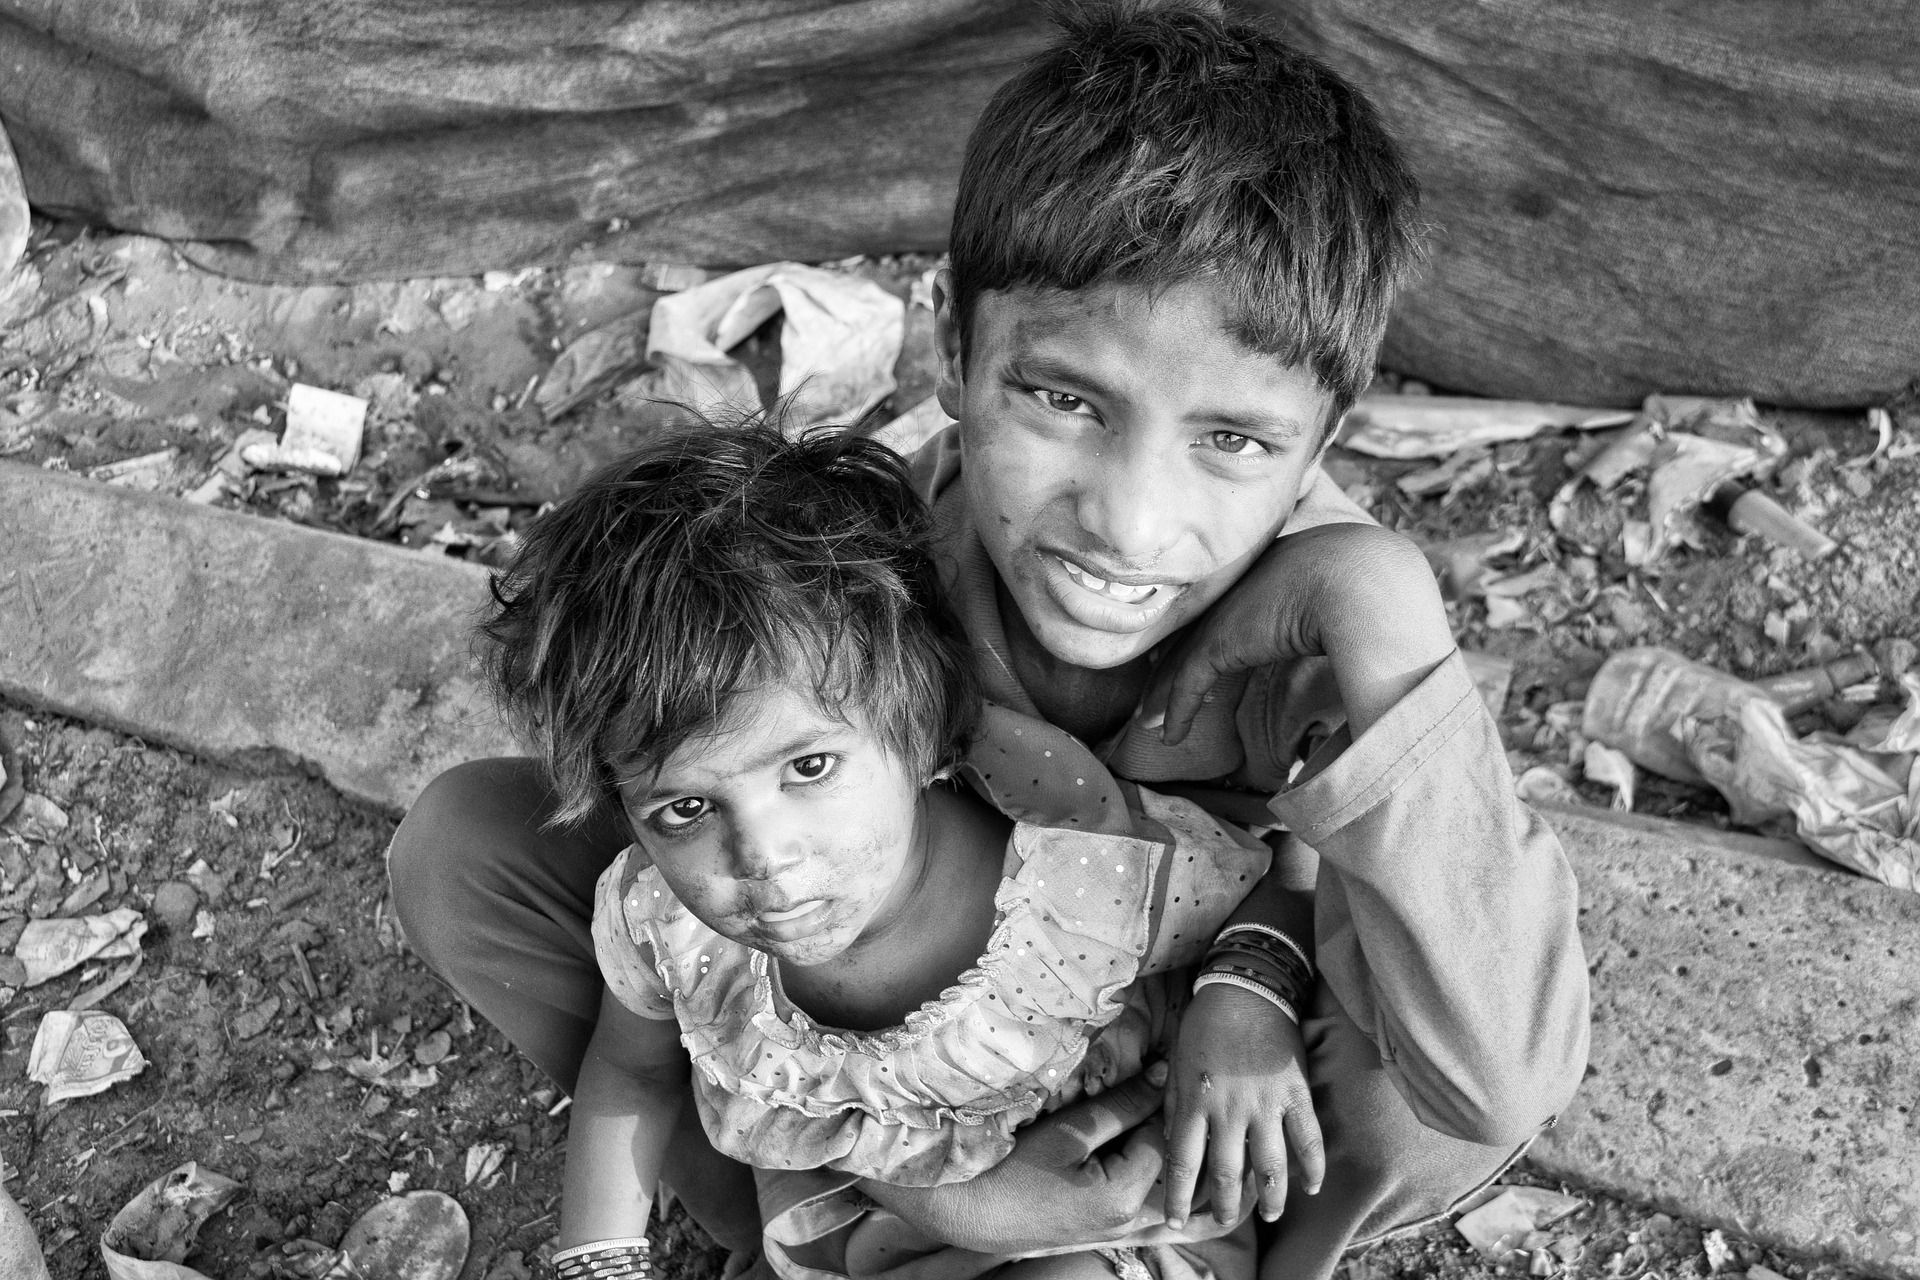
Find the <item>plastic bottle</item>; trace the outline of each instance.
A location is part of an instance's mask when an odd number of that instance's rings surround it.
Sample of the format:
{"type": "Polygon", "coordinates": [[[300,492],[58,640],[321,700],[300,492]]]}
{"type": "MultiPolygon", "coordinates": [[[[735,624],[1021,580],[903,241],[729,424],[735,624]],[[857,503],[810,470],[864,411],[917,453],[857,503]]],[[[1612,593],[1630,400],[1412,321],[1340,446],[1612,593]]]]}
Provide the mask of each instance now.
{"type": "Polygon", "coordinates": [[[1676,731],[1683,718],[1714,719],[1737,711],[1744,700],[1768,697],[1761,689],[1719,670],[1659,647],[1634,647],[1611,655],[1596,675],[1588,691],[1583,710],[1582,731],[1586,737],[1623,751],[1635,764],[1676,780],[1704,786],[1706,779],[1694,768],[1676,731]]]}

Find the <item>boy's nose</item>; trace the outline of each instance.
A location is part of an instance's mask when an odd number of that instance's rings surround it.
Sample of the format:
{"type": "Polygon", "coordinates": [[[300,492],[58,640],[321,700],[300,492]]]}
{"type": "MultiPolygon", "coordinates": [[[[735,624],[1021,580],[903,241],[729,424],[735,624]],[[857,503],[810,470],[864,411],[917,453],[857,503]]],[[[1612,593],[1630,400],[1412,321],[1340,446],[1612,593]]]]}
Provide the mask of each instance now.
{"type": "Polygon", "coordinates": [[[1176,543],[1185,496],[1178,491],[1179,467],[1145,449],[1112,445],[1094,460],[1077,502],[1080,525],[1097,540],[1127,568],[1148,569],[1176,543]]]}

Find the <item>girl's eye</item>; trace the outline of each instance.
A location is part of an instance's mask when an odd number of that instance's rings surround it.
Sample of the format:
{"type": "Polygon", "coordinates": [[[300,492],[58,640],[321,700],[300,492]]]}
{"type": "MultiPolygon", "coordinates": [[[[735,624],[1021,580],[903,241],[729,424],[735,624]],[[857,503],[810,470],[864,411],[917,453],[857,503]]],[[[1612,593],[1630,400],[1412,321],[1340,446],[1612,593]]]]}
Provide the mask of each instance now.
{"type": "Polygon", "coordinates": [[[1215,450],[1232,455],[1244,454],[1257,449],[1265,452],[1265,446],[1251,437],[1228,431],[1211,432],[1210,441],[1215,450]]]}
{"type": "Polygon", "coordinates": [[[654,812],[652,816],[654,823],[664,829],[671,830],[688,826],[700,819],[708,809],[708,803],[700,797],[684,797],[670,802],[654,812]]]}
{"type": "Polygon", "coordinates": [[[819,753],[798,758],[790,762],[789,768],[798,779],[808,782],[819,781],[831,773],[837,762],[837,757],[827,753],[819,753]]]}
{"type": "Polygon", "coordinates": [[[1067,393],[1042,389],[1037,389],[1033,392],[1046,407],[1057,412],[1077,414],[1087,408],[1086,402],[1081,398],[1067,393]]]}

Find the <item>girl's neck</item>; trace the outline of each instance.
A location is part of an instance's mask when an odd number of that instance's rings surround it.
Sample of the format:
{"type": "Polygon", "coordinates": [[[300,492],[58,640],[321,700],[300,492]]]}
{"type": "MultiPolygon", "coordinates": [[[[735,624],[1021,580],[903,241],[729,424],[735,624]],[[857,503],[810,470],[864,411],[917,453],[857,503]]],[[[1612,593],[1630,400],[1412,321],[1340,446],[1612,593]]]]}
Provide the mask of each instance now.
{"type": "Polygon", "coordinates": [[[995,921],[994,907],[1011,823],[969,792],[938,785],[928,789],[921,813],[922,854],[905,897],[881,924],[832,961],[819,966],[777,966],[785,997],[820,1024],[855,1030],[876,1030],[900,1024],[907,1014],[939,996],[976,962],[984,951],[995,921]]]}

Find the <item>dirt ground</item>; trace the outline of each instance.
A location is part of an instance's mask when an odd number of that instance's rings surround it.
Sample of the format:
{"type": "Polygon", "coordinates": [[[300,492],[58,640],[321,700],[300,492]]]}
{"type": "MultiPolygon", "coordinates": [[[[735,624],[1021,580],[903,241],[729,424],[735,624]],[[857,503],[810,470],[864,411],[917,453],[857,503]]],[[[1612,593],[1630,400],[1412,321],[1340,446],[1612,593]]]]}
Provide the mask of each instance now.
{"type": "MultiPolygon", "coordinates": [[[[65,813],[65,828],[0,830],[0,953],[29,919],[136,908],[150,922],[139,967],[99,1005],[124,1020],[151,1066],[102,1095],[45,1106],[25,1067],[39,1016],[122,974],[126,962],[95,963],[0,1004],[0,1154],[58,1280],[102,1276],[98,1232],[140,1187],[189,1158],[243,1182],[243,1193],[205,1226],[191,1261],[210,1278],[313,1274],[315,1257],[377,1200],[402,1189],[439,1188],[460,1200],[475,1231],[465,1277],[518,1278],[553,1236],[566,1124],[563,1098],[410,958],[396,930],[380,863],[393,820],[349,805],[322,783],[293,773],[249,773],[3,702],[0,730],[18,749],[26,787],[65,813]]],[[[667,278],[654,268],[591,266],[509,276],[302,289],[242,285],[195,270],[160,242],[40,224],[30,251],[31,278],[0,294],[0,456],[490,563],[535,512],[646,423],[617,390],[636,370],[616,360],[583,386],[580,406],[549,423],[540,409],[557,355],[593,331],[636,336],[667,278]],[[247,470],[229,457],[247,430],[278,432],[293,381],[359,394],[373,404],[363,460],[344,480],[247,470]]],[[[1772,483],[1776,497],[1843,544],[1818,566],[1714,526],[1652,568],[1627,565],[1613,540],[1585,551],[1552,528],[1550,500],[1594,445],[1566,435],[1500,446],[1425,497],[1401,486],[1432,463],[1384,463],[1336,449],[1329,468],[1346,490],[1444,560],[1466,540],[1497,544],[1490,571],[1533,584],[1506,606],[1458,585],[1451,605],[1461,645],[1513,662],[1501,723],[1516,770],[1544,764],[1600,805],[1612,790],[1583,779],[1556,708],[1580,698],[1604,656],[1629,644],[1663,644],[1748,677],[1781,671],[1914,631],[1920,614],[1920,456],[1899,446],[1868,462],[1875,439],[1857,415],[1775,414],[1791,452],[1772,483]]],[[[1764,1267],[1798,1280],[1851,1277],[1840,1265],[1784,1256],[1656,1211],[1571,1188],[1588,1206],[1556,1226],[1534,1274],[1656,1280],[1764,1267]]],[[[1490,1264],[1442,1226],[1350,1261],[1350,1278],[1526,1274],[1526,1261],[1490,1264]]],[[[1728,807],[1714,792],[1644,777],[1640,810],[1725,826],[1728,807]]],[[[931,389],[927,312],[911,307],[894,409],[910,408],[931,389]]],[[[721,1261],[677,1215],[658,1228],[673,1280],[708,1280],[721,1261]]],[[[907,298],[929,261],[842,263],[907,298]]],[[[1859,705],[1833,702],[1801,716],[1798,727],[1843,726],[1859,705]]],[[[767,329],[748,344],[757,374],[778,367],[778,337],[767,329]]],[[[1904,444],[1920,419],[1896,415],[1904,444]]]]}

